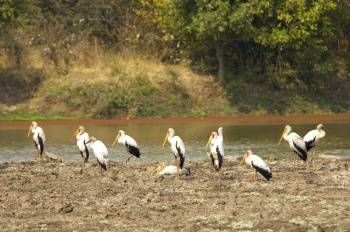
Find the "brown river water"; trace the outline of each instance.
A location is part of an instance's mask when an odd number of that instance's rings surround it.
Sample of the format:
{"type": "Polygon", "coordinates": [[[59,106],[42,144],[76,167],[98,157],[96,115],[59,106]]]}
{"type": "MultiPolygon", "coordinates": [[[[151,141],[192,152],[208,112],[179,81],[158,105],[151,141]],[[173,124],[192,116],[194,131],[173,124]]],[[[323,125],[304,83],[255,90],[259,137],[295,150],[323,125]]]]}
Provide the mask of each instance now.
{"type": "MultiPolygon", "coordinates": [[[[211,131],[215,130],[220,126],[224,126],[225,152],[227,156],[241,156],[245,150],[250,148],[262,157],[279,159],[288,157],[291,153],[286,143],[277,144],[286,123],[290,124],[295,132],[302,136],[308,131],[315,128],[318,123],[323,123],[326,127],[327,136],[318,144],[317,150],[318,154],[337,155],[350,155],[350,114],[333,115],[279,116],[237,116],[198,118],[133,119],[93,120],[89,119],[75,120],[39,121],[39,125],[45,130],[47,140],[46,145],[47,151],[64,157],[65,161],[82,161],[74,140],[70,140],[71,136],[79,125],[84,125],[89,133],[104,142],[108,148],[110,160],[118,161],[125,160],[128,156],[124,148],[120,146],[111,149],[112,143],[119,129],[123,129],[138,142],[142,155],[141,161],[168,160],[173,159],[168,145],[163,151],[161,146],[168,127],[173,127],[178,135],[184,140],[186,148],[186,157],[190,160],[201,160],[207,157],[204,148],[211,131]]],[[[35,152],[31,137],[26,137],[30,121],[0,121],[0,163],[15,161],[25,161],[34,159],[35,152]]]]}

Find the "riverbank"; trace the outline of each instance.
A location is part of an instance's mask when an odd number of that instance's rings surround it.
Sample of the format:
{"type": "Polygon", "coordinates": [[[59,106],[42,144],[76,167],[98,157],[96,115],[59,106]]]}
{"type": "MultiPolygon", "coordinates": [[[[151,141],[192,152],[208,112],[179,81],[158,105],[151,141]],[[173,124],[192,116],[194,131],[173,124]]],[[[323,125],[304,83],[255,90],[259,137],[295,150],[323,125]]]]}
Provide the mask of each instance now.
{"type": "Polygon", "coordinates": [[[197,117],[239,115],[271,115],[348,113],[350,104],[350,85],[347,79],[331,84],[320,91],[308,91],[296,89],[276,89],[265,81],[261,83],[250,82],[241,75],[228,80],[226,84],[219,84],[213,75],[195,72],[187,65],[173,65],[154,60],[146,59],[139,55],[123,54],[106,54],[91,64],[73,63],[63,74],[53,67],[44,65],[44,61],[32,66],[37,68],[0,68],[0,84],[4,86],[4,90],[0,95],[0,120],[30,120],[76,118],[97,118],[101,119],[118,118],[157,117],[197,117]]]}
{"type": "Polygon", "coordinates": [[[252,170],[239,165],[239,159],[226,159],[224,165],[220,182],[209,161],[188,162],[187,166],[191,171],[191,175],[177,179],[171,176],[159,177],[156,170],[160,163],[138,163],[132,162],[128,165],[112,162],[108,171],[102,175],[93,159],[83,171],[80,163],[30,162],[0,164],[0,230],[5,231],[28,231],[37,230],[60,231],[103,231],[214,231],[250,230],[257,231],[270,229],[288,231],[329,231],[350,229],[350,198],[349,161],[316,159],[311,169],[300,163],[294,165],[288,160],[269,162],[274,176],[270,183],[261,178],[256,182],[252,181],[252,170]]]}
{"type": "Polygon", "coordinates": [[[2,117],[0,113],[0,126],[9,126],[12,124],[20,125],[25,124],[29,124],[25,121],[35,120],[42,121],[46,124],[76,124],[78,121],[84,124],[91,125],[89,124],[100,125],[118,124],[139,123],[175,123],[198,122],[199,119],[201,121],[212,122],[246,124],[272,124],[291,123],[295,124],[316,123],[345,123],[350,122],[350,113],[339,113],[335,114],[308,114],[276,115],[236,115],[218,116],[188,117],[141,117],[127,118],[103,119],[81,118],[68,118],[57,116],[43,116],[35,114],[27,114],[22,116],[18,115],[12,115],[10,114],[2,117]]]}

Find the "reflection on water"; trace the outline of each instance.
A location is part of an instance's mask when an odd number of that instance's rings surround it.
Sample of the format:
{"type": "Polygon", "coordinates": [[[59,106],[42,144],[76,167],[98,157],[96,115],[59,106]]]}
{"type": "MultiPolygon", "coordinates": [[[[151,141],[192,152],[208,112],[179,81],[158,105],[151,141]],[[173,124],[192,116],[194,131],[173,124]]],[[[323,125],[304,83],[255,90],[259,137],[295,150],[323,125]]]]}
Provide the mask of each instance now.
{"type": "MultiPolygon", "coordinates": [[[[118,122],[108,121],[78,120],[76,121],[60,121],[39,123],[43,128],[46,134],[47,142],[47,151],[55,154],[62,155],[66,161],[80,161],[81,157],[74,141],[70,141],[71,136],[76,129],[78,125],[83,124],[89,133],[104,142],[109,150],[109,155],[111,160],[124,160],[128,157],[124,148],[119,145],[115,148],[110,147],[117,133],[118,129],[123,129],[128,134],[135,138],[140,147],[142,155],[142,160],[150,161],[155,160],[172,160],[172,158],[169,147],[162,149],[161,145],[168,127],[172,127],[176,130],[176,134],[182,137],[186,146],[186,155],[189,160],[206,159],[206,154],[204,148],[211,131],[215,130],[220,126],[224,126],[225,150],[226,155],[234,156],[241,155],[247,148],[251,148],[255,153],[265,157],[269,157],[284,158],[291,154],[286,143],[284,143],[279,146],[277,144],[282,132],[284,124],[254,124],[250,123],[238,124],[229,121],[201,120],[194,121],[182,120],[157,121],[153,120],[138,122],[118,122]]],[[[29,124],[29,122],[1,122],[0,133],[0,162],[33,160],[35,153],[34,147],[31,138],[26,137],[29,124]]],[[[333,155],[350,155],[350,143],[347,141],[350,136],[350,123],[325,123],[327,131],[327,135],[320,143],[318,147],[318,152],[333,155]]],[[[307,131],[315,128],[316,124],[292,124],[293,130],[303,136],[307,131]]]]}

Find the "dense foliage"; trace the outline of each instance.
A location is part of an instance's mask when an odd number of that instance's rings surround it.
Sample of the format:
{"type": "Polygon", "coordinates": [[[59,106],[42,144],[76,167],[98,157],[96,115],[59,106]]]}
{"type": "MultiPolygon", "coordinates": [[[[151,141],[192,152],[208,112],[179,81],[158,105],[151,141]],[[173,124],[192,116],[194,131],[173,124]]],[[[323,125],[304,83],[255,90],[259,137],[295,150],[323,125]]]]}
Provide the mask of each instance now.
{"type": "MultiPolygon", "coordinates": [[[[246,104],[250,105],[260,99],[250,92],[262,94],[270,93],[272,97],[266,99],[266,107],[270,105],[269,101],[278,98],[279,94],[294,96],[296,94],[318,101],[318,94],[330,95],[329,100],[337,100],[332,98],[332,92],[346,90],[349,83],[350,53],[350,2],[346,0],[164,0],[41,0],[34,1],[23,0],[0,0],[0,30],[2,34],[0,44],[9,56],[15,56],[15,65],[22,65],[21,59],[24,53],[19,51],[29,47],[36,47],[42,50],[42,54],[58,68],[69,65],[83,57],[98,54],[97,47],[105,52],[131,51],[163,62],[188,64],[195,72],[216,74],[218,80],[226,89],[229,96],[234,104],[242,103],[243,112],[246,104]]],[[[270,112],[285,112],[285,109],[277,109],[270,112]]],[[[287,102],[290,98],[276,99],[287,102]]],[[[344,109],[350,101],[345,100],[344,109]]]]}

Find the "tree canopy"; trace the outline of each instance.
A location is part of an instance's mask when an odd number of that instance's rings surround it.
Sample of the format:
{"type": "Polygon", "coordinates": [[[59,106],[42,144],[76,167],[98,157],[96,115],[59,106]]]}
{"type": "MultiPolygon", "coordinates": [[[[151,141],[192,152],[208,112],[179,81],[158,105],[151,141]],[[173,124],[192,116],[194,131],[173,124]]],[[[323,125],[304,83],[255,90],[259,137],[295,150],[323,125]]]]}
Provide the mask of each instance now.
{"type": "Polygon", "coordinates": [[[216,73],[222,83],[249,75],[261,76],[276,86],[285,85],[292,80],[297,80],[305,84],[321,77],[328,77],[339,71],[340,66],[336,59],[343,60],[341,68],[348,70],[348,63],[350,12],[350,3],[345,0],[189,0],[134,0],[130,1],[106,0],[89,1],[81,0],[40,0],[36,1],[18,0],[0,0],[0,30],[6,30],[8,34],[19,33],[18,26],[23,37],[22,43],[26,43],[25,39],[31,38],[30,46],[46,46],[68,59],[66,52],[82,43],[97,43],[106,49],[119,50],[130,49],[166,62],[173,63],[185,62],[198,71],[216,73]]]}

